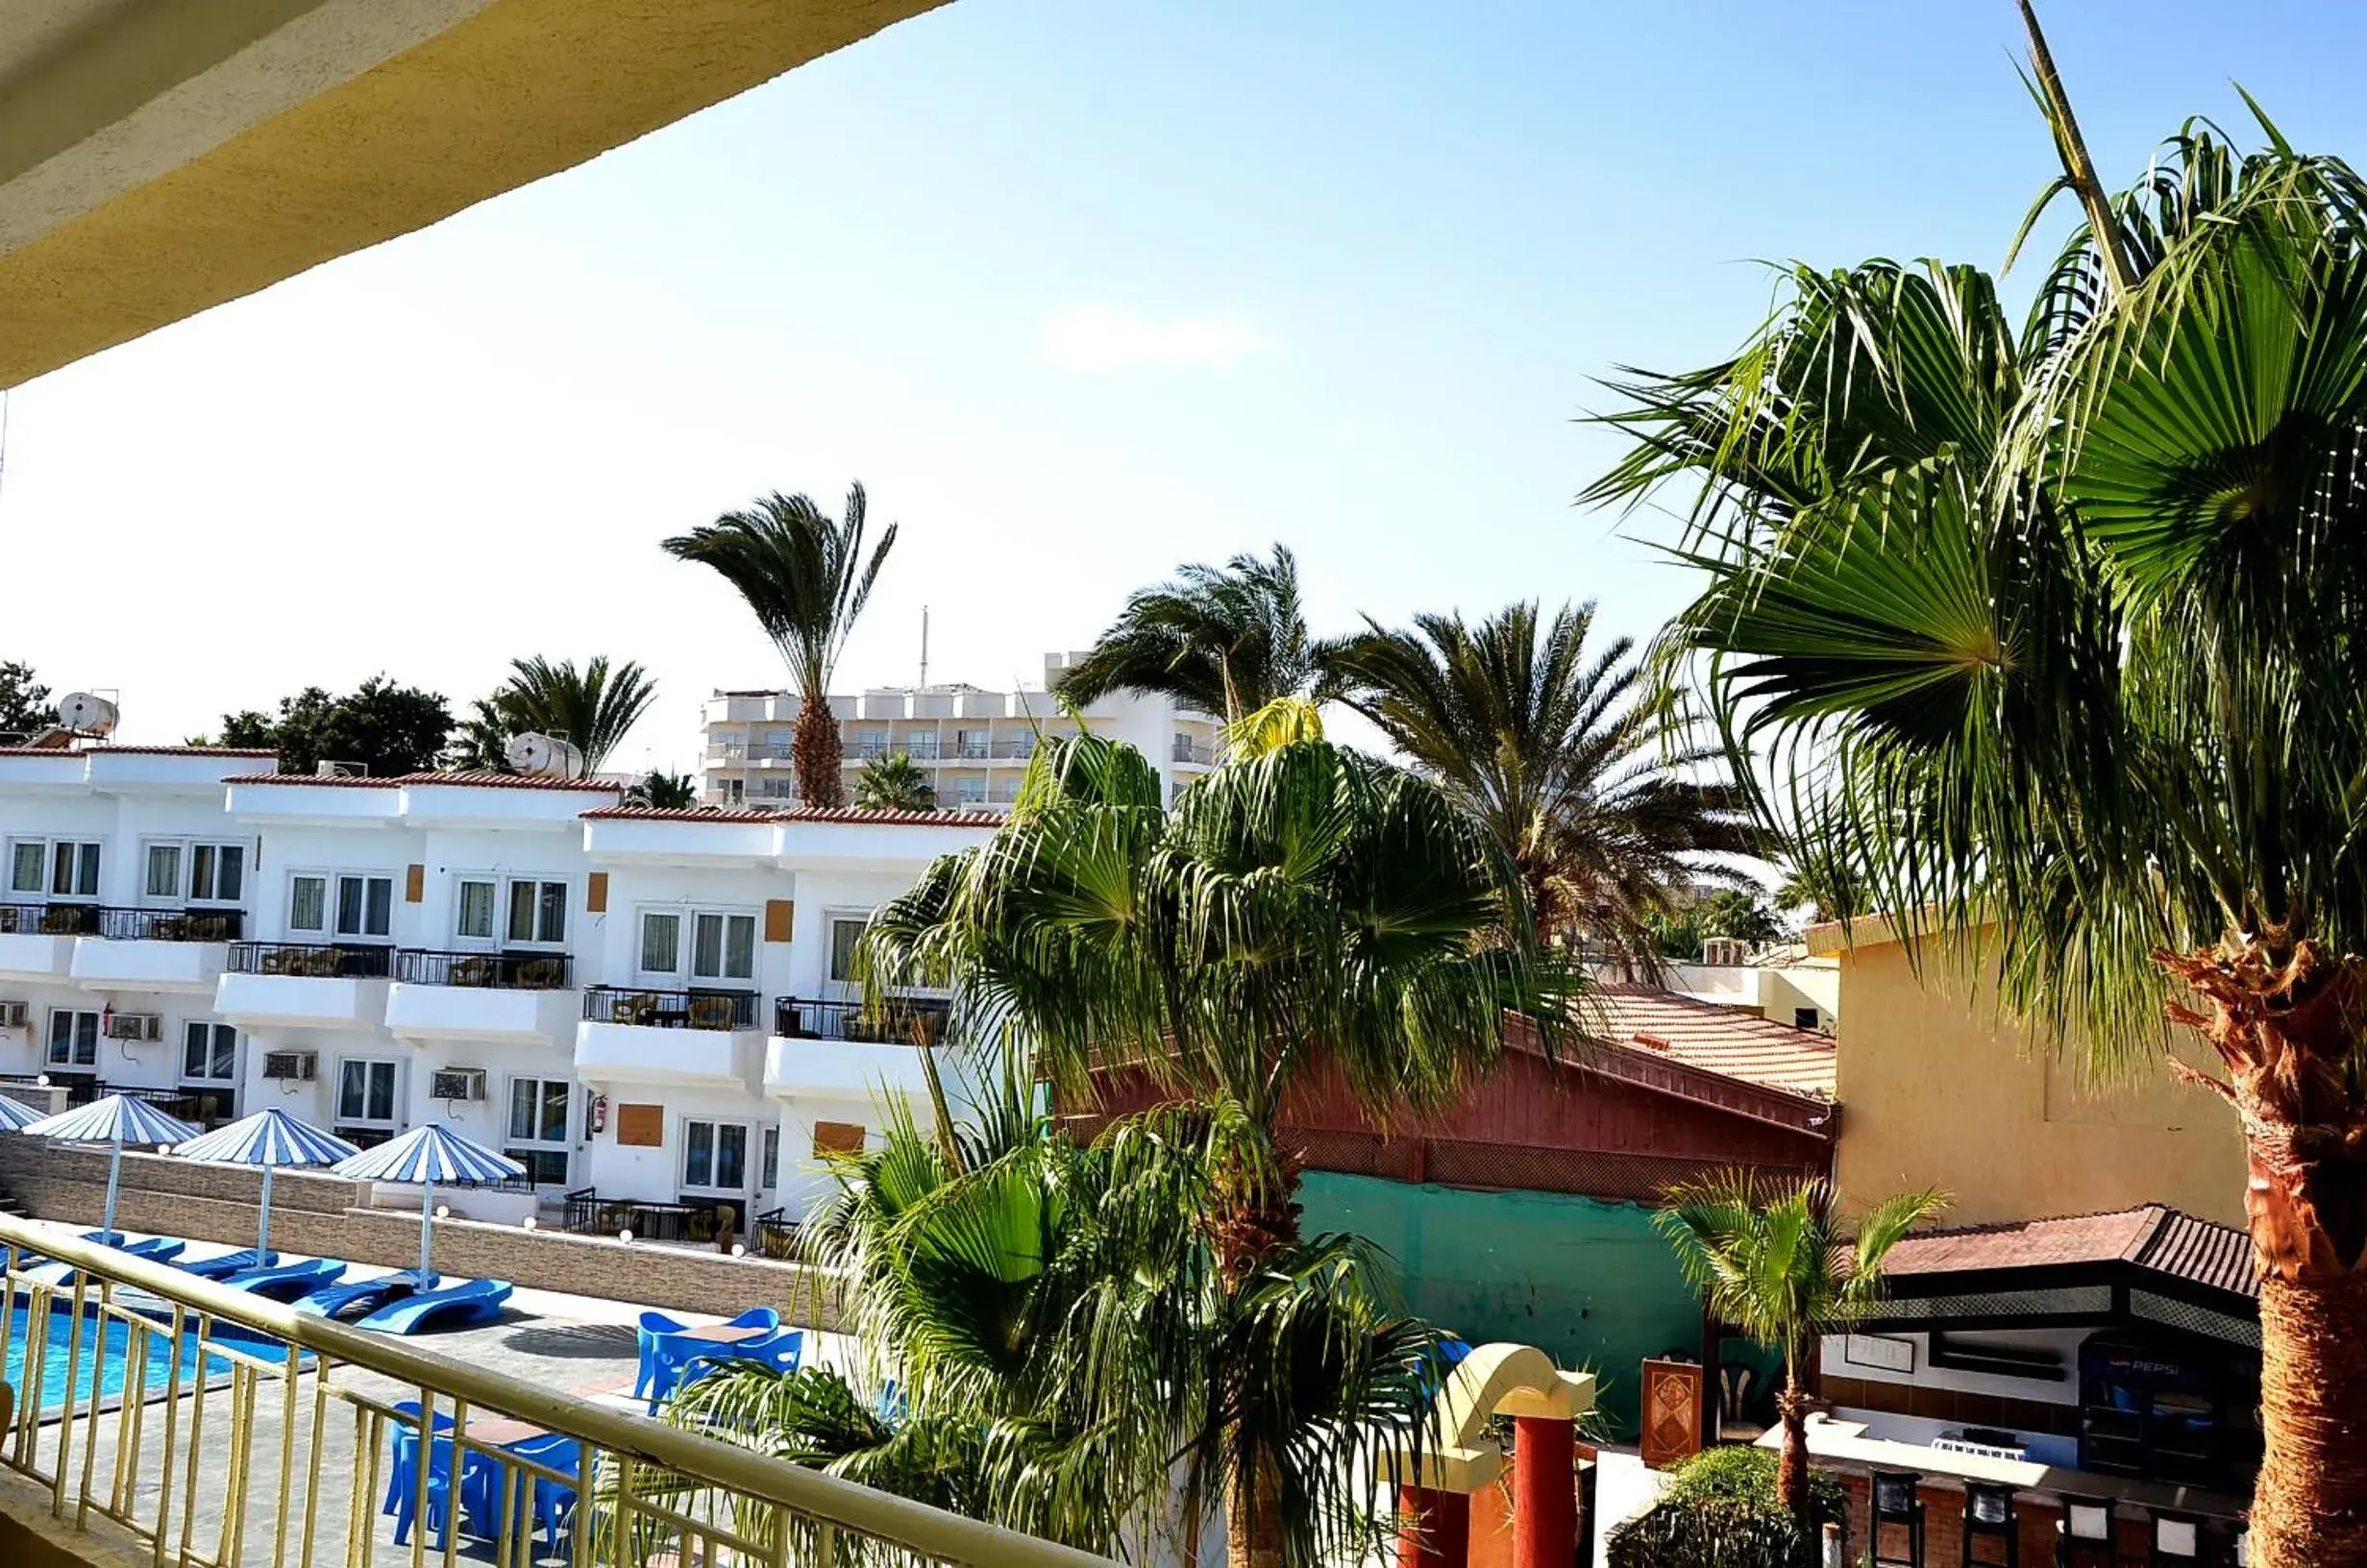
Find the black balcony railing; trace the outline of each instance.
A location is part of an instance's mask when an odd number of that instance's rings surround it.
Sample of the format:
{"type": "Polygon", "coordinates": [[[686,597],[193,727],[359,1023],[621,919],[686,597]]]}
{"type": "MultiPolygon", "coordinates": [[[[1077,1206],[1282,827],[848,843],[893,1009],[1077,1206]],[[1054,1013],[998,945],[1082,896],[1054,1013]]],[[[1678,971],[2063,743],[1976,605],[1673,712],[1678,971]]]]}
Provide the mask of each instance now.
{"type": "Polygon", "coordinates": [[[799,1257],[800,1222],[789,1218],[785,1208],[776,1208],[757,1214],[753,1223],[757,1255],[770,1260],[794,1261],[799,1257]]]}
{"type": "Polygon", "coordinates": [[[394,978],[406,984],[466,988],[536,991],[566,990],[572,985],[571,955],[553,953],[479,953],[405,949],[396,951],[394,978]]]}
{"type": "Polygon", "coordinates": [[[111,940],[219,943],[238,941],[242,934],[244,911],[236,909],[157,909],[105,908],[98,910],[98,935],[111,940]]]}
{"type": "Polygon", "coordinates": [[[940,998],[892,998],[879,1013],[867,1014],[861,1003],[783,996],[776,999],[774,1033],[782,1037],[907,1044],[935,1044],[944,1038],[949,1015],[949,1002],[940,998]]]}
{"type": "Polygon", "coordinates": [[[740,1206],[727,1201],[699,1202],[649,1201],[604,1196],[590,1187],[563,1193],[563,1228],[572,1234],[612,1237],[629,1230],[636,1240],[727,1247],[738,1234],[741,1215],[740,1206]]]}
{"type": "Polygon", "coordinates": [[[717,1031],[754,1029],[757,1016],[757,995],[752,992],[704,989],[670,991],[614,987],[589,987],[585,989],[582,1017],[587,1021],[717,1031]]]}
{"type": "Polygon", "coordinates": [[[232,973],[321,978],[386,978],[391,971],[394,949],[390,946],[338,943],[241,942],[231,944],[227,966],[232,973]]]}
{"type": "Polygon", "coordinates": [[[102,911],[97,905],[74,904],[0,903],[0,934],[47,935],[98,935],[102,911]]]}

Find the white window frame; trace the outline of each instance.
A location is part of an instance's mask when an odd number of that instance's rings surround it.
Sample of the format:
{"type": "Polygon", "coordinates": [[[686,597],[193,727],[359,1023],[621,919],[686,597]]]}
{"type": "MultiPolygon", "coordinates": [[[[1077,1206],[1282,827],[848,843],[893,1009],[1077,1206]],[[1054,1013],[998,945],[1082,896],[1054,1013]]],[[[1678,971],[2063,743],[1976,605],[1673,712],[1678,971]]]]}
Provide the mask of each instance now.
{"type": "Polygon", "coordinates": [[[753,1122],[731,1117],[684,1115],[679,1122],[680,1153],[677,1165],[678,1191],[722,1197],[745,1197],[751,1190],[747,1183],[757,1174],[756,1160],[761,1148],[753,1122]],[[713,1176],[722,1142],[723,1129],[736,1129],[741,1136],[742,1185],[728,1188],[691,1181],[691,1127],[707,1126],[710,1132],[706,1175],[713,1176]]]}
{"type": "Polygon", "coordinates": [[[48,1028],[42,1047],[42,1062],[47,1070],[96,1073],[99,1066],[102,1010],[53,1006],[48,1012],[48,1028]],[[57,1019],[68,1017],[78,1021],[69,1031],[67,1056],[62,1060],[57,1054],[57,1019]],[[85,1043],[75,1037],[81,1032],[81,1019],[88,1021],[88,1060],[80,1059],[85,1043]]]}
{"type": "Polygon", "coordinates": [[[498,929],[504,948],[563,951],[567,947],[575,894],[573,882],[562,876],[530,872],[505,874],[500,883],[498,929]],[[530,924],[534,934],[521,938],[515,934],[520,889],[533,889],[533,902],[530,907],[530,924]],[[557,916],[559,928],[556,935],[550,935],[543,927],[543,916],[548,913],[547,895],[553,888],[558,889],[557,916]]]}
{"type": "MultiPolygon", "coordinates": [[[[518,1153],[556,1154],[572,1162],[579,1092],[573,1079],[537,1073],[511,1074],[505,1082],[503,1108],[503,1146],[515,1159],[518,1153]],[[534,1111],[538,1125],[537,1136],[521,1136],[515,1129],[516,1097],[522,1085],[535,1085],[534,1111]],[[559,1103],[564,1107],[559,1134],[555,1139],[539,1136],[539,1117],[549,1090],[555,1087],[564,1090],[559,1103]]],[[[559,1180],[562,1186],[567,1178],[564,1172],[559,1180]]]]}
{"type": "Polygon", "coordinates": [[[281,921],[289,941],[314,940],[323,943],[350,942],[392,944],[396,899],[396,874],[382,870],[309,867],[290,867],[284,883],[285,896],[281,921]],[[343,885],[353,880],[362,883],[361,909],[363,926],[367,924],[370,882],[382,882],[387,886],[386,929],[382,932],[340,930],[343,885]],[[294,920],[297,883],[308,879],[322,882],[322,923],[318,926],[298,926],[294,920]]]}
{"type": "Polygon", "coordinates": [[[453,878],[452,927],[456,946],[493,948],[499,946],[502,928],[501,896],[504,878],[491,871],[456,872],[453,878]],[[470,885],[487,888],[486,929],[481,933],[463,931],[461,923],[466,904],[465,891],[470,885]]]}
{"type": "Polygon", "coordinates": [[[235,1027],[217,1019],[191,1018],[185,1019],[178,1080],[180,1084],[211,1088],[221,1086],[235,1087],[240,1079],[240,1036],[235,1027]],[[205,1041],[209,1068],[213,1065],[213,1056],[225,1032],[230,1036],[231,1052],[229,1074],[217,1077],[210,1074],[192,1074],[189,1067],[189,1054],[197,1030],[206,1030],[205,1041]]]}
{"type": "Polygon", "coordinates": [[[100,899],[105,857],[103,839],[25,835],[8,839],[8,895],[12,898],[73,902],[95,901],[100,899]],[[21,846],[39,845],[40,869],[36,888],[20,888],[15,881],[16,865],[21,846]],[[70,891],[58,892],[56,855],[61,848],[71,848],[76,856],[75,874],[69,879],[77,885],[70,891]],[[81,873],[86,865],[89,874],[86,879],[81,873]]]}
{"type": "MultiPolygon", "coordinates": [[[[398,1058],[372,1056],[351,1056],[338,1059],[333,1090],[332,1128],[350,1127],[391,1132],[399,1131],[403,1124],[403,1062],[398,1058]],[[356,1066],[387,1068],[389,1083],[389,1115],[383,1119],[365,1115],[350,1115],[345,1114],[343,1092],[347,1069],[356,1066]]],[[[365,1080],[363,1097],[365,1114],[368,1101],[368,1086],[365,1080]]]]}
{"type": "Polygon", "coordinates": [[[251,844],[245,841],[226,841],[209,838],[169,836],[142,839],[138,863],[139,903],[149,906],[200,906],[237,907],[243,904],[254,859],[251,844]],[[174,849],[177,858],[173,891],[157,893],[150,886],[151,860],[158,849],[174,849]],[[219,887],[224,851],[236,851],[239,865],[238,891],[230,896],[220,896],[219,887]],[[210,850],[209,888],[202,897],[198,892],[197,859],[200,850],[210,850]]]}
{"type": "Polygon", "coordinates": [[[762,966],[761,910],[744,906],[671,904],[637,906],[633,930],[635,973],[642,983],[663,989],[755,989],[762,966]],[[727,969],[731,920],[749,921],[749,972],[743,976],[727,972],[703,973],[697,971],[699,923],[703,918],[724,921],[721,950],[727,969]],[[646,968],[648,919],[672,918],[678,922],[672,970],[646,968]]]}
{"type": "Polygon", "coordinates": [[[852,949],[850,945],[848,972],[843,975],[837,972],[839,968],[838,933],[842,925],[851,924],[856,928],[855,941],[859,942],[863,931],[868,925],[874,912],[869,910],[830,909],[824,912],[823,923],[825,939],[823,958],[823,978],[827,984],[851,988],[857,984],[852,971],[852,949]]]}

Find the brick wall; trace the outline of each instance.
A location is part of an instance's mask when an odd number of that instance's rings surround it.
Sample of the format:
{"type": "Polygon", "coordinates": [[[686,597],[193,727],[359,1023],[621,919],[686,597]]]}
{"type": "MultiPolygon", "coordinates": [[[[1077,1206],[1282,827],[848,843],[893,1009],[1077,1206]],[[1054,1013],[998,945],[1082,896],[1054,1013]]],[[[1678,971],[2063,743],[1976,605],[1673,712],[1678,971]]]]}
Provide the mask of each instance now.
{"type": "MultiPolygon", "coordinates": [[[[1954,1568],[1962,1562],[1964,1493],[1960,1485],[1928,1481],[1917,1491],[1924,1507],[1924,1562],[1928,1568],[1954,1568]]],[[[2020,1564],[2034,1568],[2054,1563],[2060,1508],[2021,1493],[2014,1501],[2020,1564]]],[[[1870,1481],[1863,1473],[1837,1472],[1850,1496],[1849,1556],[1852,1562],[1865,1559],[1873,1540],[1869,1533],[1870,1481]]],[[[2141,1508],[2130,1507],[2118,1515],[2115,1545],[2117,1568],[2144,1568],[2149,1559],[2150,1521],[2141,1508]]],[[[1879,1560],[1888,1563],[1908,1561],[1909,1538],[1904,1527],[1886,1526],[1879,1543],[1879,1560]]],[[[2003,1563],[2002,1544],[1992,1537],[1978,1540],[1976,1563],[2003,1563]]]]}
{"type": "MultiPolygon", "coordinates": [[[[838,1326],[837,1304],[815,1271],[797,1264],[449,1218],[435,1225],[433,1261],[438,1272],[456,1278],[500,1278],[523,1286],[728,1316],[752,1306],[776,1306],[804,1323],[827,1329],[838,1326]]],[[[250,1247],[255,1240],[259,1172],[127,1152],[117,1206],[117,1225],[127,1229],[250,1247]]],[[[278,1249],[383,1266],[414,1267],[419,1251],[417,1214],[363,1208],[367,1185],[289,1171],[274,1179],[271,1239],[278,1249]]],[[[0,1188],[17,1196],[35,1217],[94,1223],[104,1209],[107,1154],[0,1134],[0,1188]]]]}

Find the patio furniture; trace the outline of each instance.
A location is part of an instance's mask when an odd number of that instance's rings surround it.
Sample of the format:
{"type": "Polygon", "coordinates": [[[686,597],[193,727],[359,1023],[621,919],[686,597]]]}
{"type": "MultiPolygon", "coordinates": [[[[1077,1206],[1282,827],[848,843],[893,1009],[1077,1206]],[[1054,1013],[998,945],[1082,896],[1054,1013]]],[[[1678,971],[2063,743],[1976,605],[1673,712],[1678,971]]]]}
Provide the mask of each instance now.
{"type": "Polygon", "coordinates": [[[277,1266],[281,1260],[277,1252],[259,1252],[256,1249],[248,1248],[196,1261],[175,1260],[175,1266],[201,1279],[217,1280],[251,1270],[277,1266]]]}
{"type": "Polygon", "coordinates": [[[1961,1568],[2018,1568],[2019,1522],[2014,1505],[2014,1488],[2009,1485],[1966,1480],[1961,1534],[1961,1568]]]}
{"type": "Polygon", "coordinates": [[[758,1364],[779,1376],[797,1372],[801,1361],[803,1332],[792,1329],[768,1335],[759,1331],[732,1330],[733,1339],[719,1341],[710,1337],[708,1347],[693,1355],[675,1384],[676,1394],[708,1373],[734,1361],[758,1364]]]}
{"type": "Polygon", "coordinates": [[[414,1270],[400,1270],[369,1281],[336,1284],[313,1290],[293,1303],[298,1311],[309,1315],[336,1318],[351,1314],[366,1316],[389,1305],[418,1293],[436,1289],[442,1284],[439,1275],[414,1270]]]}
{"type": "Polygon", "coordinates": [[[472,1326],[498,1318],[514,1287],[509,1282],[478,1280],[420,1292],[376,1311],[358,1320],[358,1328],[406,1336],[425,1332],[431,1327],[449,1329],[472,1326]]]}
{"type": "Polygon", "coordinates": [[[1754,1442],[1765,1430],[1764,1425],[1750,1420],[1746,1412],[1757,1378],[1753,1368],[1738,1362],[1727,1362],[1719,1370],[1719,1397],[1717,1435],[1720,1441],[1754,1442]]]}
{"type": "Polygon", "coordinates": [[[349,1265],[342,1262],[316,1259],[277,1266],[253,1268],[220,1280],[224,1286],[259,1298],[289,1303],[339,1281],[349,1265]]]}
{"type": "Polygon", "coordinates": [[[1925,1507],[1918,1493],[1922,1477],[1916,1472],[1875,1470],[1871,1478],[1869,1548],[1872,1568],[1926,1568],[1925,1507]],[[1886,1528],[1904,1534],[1906,1545],[1906,1556],[1886,1555],[1884,1547],[1886,1528]]]}
{"type": "MultiPolygon", "coordinates": [[[[420,1407],[416,1401],[403,1401],[393,1406],[397,1418],[391,1430],[391,1458],[388,1488],[381,1510],[395,1517],[393,1539],[398,1548],[406,1543],[415,1523],[420,1500],[420,1407]]],[[[431,1422],[434,1438],[426,1483],[427,1528],[437,1532],[436,1548],[441,1551],[448,1544],[451,1529],[451,1472],[454,1447],[448,1434],[456,1428],[452,1415],[437,1411],[431,1422]]]]}
{"type": "Polygon", "coordinates": [[[772,1308],[749,1309],[727,1323],[699,1327],[682,1324],[657,1311],[645,1311],[640,1318],[642,1364],[633,1391],[635,1397],[646,1397],[650,1414],[680,1386],[694,1362],[720,1355],[728,1355],[731,1347],[767,1339],[778,1331],[778,1312],[772,1308]]]}
{"type": "Polygon", "coordinates": [[[2115,1568],[2115,1501],[2108,1497],[2064,1493],[2061,1498],[2063,1513],[2057,1526],[2056,1568],[2115,1568]]]}

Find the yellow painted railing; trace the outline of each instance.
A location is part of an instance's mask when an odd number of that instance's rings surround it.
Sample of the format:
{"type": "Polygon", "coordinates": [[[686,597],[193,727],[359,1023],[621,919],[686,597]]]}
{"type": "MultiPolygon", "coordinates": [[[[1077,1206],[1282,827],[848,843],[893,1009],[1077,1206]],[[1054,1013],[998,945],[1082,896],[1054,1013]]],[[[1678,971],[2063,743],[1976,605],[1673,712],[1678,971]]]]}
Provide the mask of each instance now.
{"type": "Polygon", "coordinates": [[[69,1527],[134,1544],[160,1568],[308,1568],[489,1561],[500,1567],[668,1564],[670,1568],[900,1568],[938,1564],[999,1568],[1111,1568],[1106,1560],[875,1490],[224,1287],[169,1267],[0,1216],[10,1311],[0,1331],[0,1357],[15,1398],[0,1441],[0,1467],[33,1479],[69,1527]],[[393,1452],[400,1437],[420,1459],[422,1424],[434,1433],[435,1460],[408,1466],[412,1528],[404,1546],[393,1545],[393,1452]],[[539,1460],[505,1451],[521,1426],[543,1429],[539,1460]],[[30,1270],[31,1253],[73,1267],[68,1279],[30,1270]],[[144,1388],[152,1357],[171,1368],[160,1387],[144,1388]],[[446,1494],[445,1476],[480,1507],[446,1494]],[[427,1525],[447,1509],[449,1531],[427,1525]]]}

